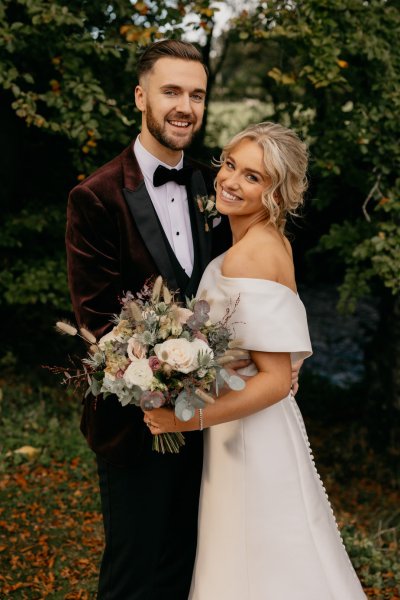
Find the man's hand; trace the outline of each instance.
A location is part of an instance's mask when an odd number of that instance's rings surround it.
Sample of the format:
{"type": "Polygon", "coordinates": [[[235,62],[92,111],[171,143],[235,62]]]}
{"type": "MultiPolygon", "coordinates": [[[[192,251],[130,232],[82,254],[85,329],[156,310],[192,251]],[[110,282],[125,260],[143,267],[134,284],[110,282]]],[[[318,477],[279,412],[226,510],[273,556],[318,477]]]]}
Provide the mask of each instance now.
{"type": "MultiPolygon", "coordinates": [[[[228,349],[221,361],[225,369],[229,371],[235,371],[246,367],[251,364],[250,354],[248,351],[240,349],[228,349]]],[[[305,360],[300,360],[292,365],[292,392],[295,396],[299,388],[298,378],[299,380],[299,372],[305,360]]],[[[240,374],[241,378],[245,381],[251,377],[240,374]]]]}
{"type": "Polygon", "coordinates": [[[300,360],[298,361],[292,365],[292,392],[294,396],[295,396],[299,388],[298,380],[299,376],[299,372],[303,364],[304,360],[300,360]]]}

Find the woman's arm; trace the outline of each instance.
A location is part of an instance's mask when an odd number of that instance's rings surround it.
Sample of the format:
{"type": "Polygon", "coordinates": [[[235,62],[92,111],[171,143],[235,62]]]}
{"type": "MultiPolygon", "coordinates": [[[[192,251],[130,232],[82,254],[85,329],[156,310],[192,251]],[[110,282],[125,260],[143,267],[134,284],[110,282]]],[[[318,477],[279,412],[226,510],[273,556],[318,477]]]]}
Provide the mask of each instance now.
{"type": "MultiPolygon", "coordinates": [[[[289,353],[275,353],[252,351],[250,355],[258,370],[257,374],[246,381],[246,387],[241,392],[229,391],[212,405],[207,405],[203,410],[203,426],[207,427],[243,418],[270,406],[283,399],[289,394],[292,382],[292,371],[289,353]]],[[[293,260],[280,234],[263,228],[234,245],[225,255],[222,268],[223,275],[230,277],[246,277],[278,281],[295,291],[293,260]]],[[[167,432],[196,430],[200,428],[200,423],[198,410],[190,421],[181,423],[170,409],[156,409],[145,414],[144,419],[153,434],[167,432]]]]}
{"type": "MultiPolygon", "coordinates": [[[[217,398],[215,404],[206,406],[203,410],[203,427],[208,427],[226,422],[240,419],[255,413],[276,403],[289,395],[291,384],[291,368],[290,355],[286,353],[251,352],[251,357],[259,371],[255,376],[248,379],[245,387],[241,392],[229,391],[221,399],[217,398]]],[[[190,421],[184,422],[177,419],[172,409],[160,408],[145,413],[144,419],[153,434],[181,431],[191,431],[200,429],[200,424],[198,410],[190,421]]]]}

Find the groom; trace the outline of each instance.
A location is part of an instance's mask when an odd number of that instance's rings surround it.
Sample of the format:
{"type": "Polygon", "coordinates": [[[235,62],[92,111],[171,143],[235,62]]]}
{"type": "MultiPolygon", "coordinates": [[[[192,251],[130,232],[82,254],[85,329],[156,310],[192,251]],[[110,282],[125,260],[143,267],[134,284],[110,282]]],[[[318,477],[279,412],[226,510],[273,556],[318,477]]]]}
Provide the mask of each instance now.
{"type": "MultiPolygon", "coordinates": [[[[200,53],[190,43],[165,39],[150,45],[138,61],[138,85],[135,91],[136,104],[142,115],[141,133],[130,146],[72,190],[69,198],[66,238],[69,285],[74,310],[79,326],[85,325],[99,338],[111,327],[112,314],[120,312],[119,298],[127,291],[138,292],[148,278],[161,273],[171,290],[178,289],[189,297],[195,293],[203,271],[211,259],[228,248],[231,242],[229,228],[225,220],[206,231],[204,215],[198,210],[195,197],[210,195],[214,192],[209,170],[184,158],[183,153],[202,124],[207,82],[207,72],[200,53]]],[[[151,450],[152,436],[144,423],[142,412],[135,406],[122,407],[115,397],[95,401],[90,397],[84,401],[81,429],[97,457],[106,545],[101,566],[98,596],[99,600],[187,600],[196,548],[197,513],[202,463],[202,436],[198,431],[186,435],[186,444],[179,455],[161,455],[151,450]]]]}

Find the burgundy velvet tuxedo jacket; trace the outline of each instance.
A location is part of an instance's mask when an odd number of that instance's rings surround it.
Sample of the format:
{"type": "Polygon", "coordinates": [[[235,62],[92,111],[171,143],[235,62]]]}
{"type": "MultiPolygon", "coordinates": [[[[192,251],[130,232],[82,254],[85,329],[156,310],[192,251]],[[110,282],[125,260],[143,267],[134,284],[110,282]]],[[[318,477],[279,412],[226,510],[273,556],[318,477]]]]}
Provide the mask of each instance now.
{"type": "MultiPolygon", "coordinates": [[[[140,290],[143,284],[149,277],[160,274],[164,277],[172,290],[178,288],[175,273],[160,225],[132,148],[128,146],[121,154],[99,169],[71,191],[68,202],[66,240],[69,285],[73,308],[79,326],[86,326],[98,339],[111,327],[110,320],[113,314],[120,312],[119,299],[124,292],[140,290]]],[[[139,457],[145,435],[150,435],[143,422],[143,413],[139,408],[132,406],[122,407],[115,397],[99,398],[95,403],[90,395],[84,402],[81,428],[91,448],[104,459],[116,465],[125,466],[133,465],[139,457]]],[[[228,222],[224,218],[219,226],[206,233],[204,217],[196,207],[194,219],[200,269],[202,273],[209,261],[229,247],[231,240],[228,222]]],[[[192,164],[194,169],[188,189],[188,202],[195,202],[195,196],[213,194],[211,171],[207,168],[186,160],[184,164],[192,164]]]]}

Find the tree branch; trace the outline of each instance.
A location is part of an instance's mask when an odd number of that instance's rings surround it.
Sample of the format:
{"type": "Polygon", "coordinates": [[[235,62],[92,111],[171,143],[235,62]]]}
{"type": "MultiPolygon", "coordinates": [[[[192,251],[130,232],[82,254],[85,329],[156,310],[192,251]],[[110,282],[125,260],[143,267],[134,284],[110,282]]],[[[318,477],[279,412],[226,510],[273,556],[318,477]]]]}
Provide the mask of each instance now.
{"type": "Polygon", "coordinates": [[[381,175],[379,174],[373,186],[367,196],[362,206],[362,210],[366,220],[371,223],[371,218],[368,213],[367,210],[367,206],[369,202],[375,193],[375,192],[379,190],[379,184],[381,179],[381,175]]]}

